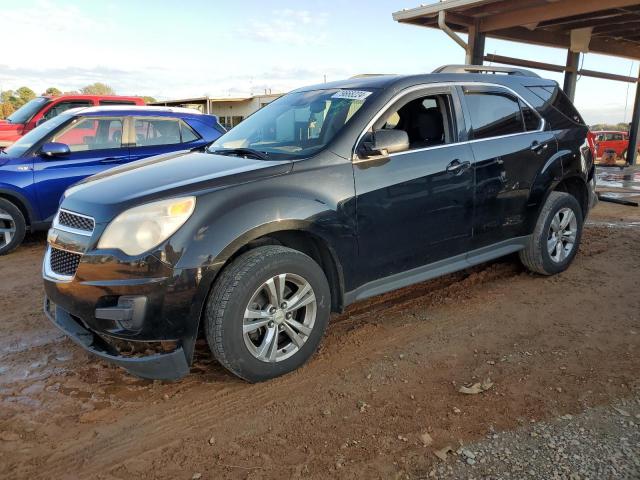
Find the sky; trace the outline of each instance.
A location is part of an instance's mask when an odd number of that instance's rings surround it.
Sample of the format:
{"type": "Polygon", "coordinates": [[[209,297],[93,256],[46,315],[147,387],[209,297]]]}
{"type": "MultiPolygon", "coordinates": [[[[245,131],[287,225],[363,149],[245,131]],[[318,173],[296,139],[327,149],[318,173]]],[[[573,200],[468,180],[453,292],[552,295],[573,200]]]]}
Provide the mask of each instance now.
{"type": "MultiPolygon", "coordinates": [[[[391,19],[394,11],[415,7],[431,0],[363,0],[310,2],[306,0],[236,0],[232,2],[220,0],[99,0],[0,0],[3,44],[0,60],[0,91],[28,85],[39,94],[52,85],[67,92],[97,81],[111,85],[118,94],[152,96],[159,99],[185,98],[197,96],[227,97],[272,92],[285,92],[301,86],[346,78],[360,73],[391,73],[406,74],[430,72],[443,64],[464,63],[464,51],[441,31],[399,24],[391,19]]],[[[576,105],[588,123],[630,121],[635,88],[624,83],[582,77],[578,82],[576,105]]],[[[565,64],[566,51],[488,39],[485,52],[559,64],[565,64]]],[[[583,68],[634,76],[638,75],[638,62],[588,53],[583,60],[583,68]]],[[[543,76],[562,82],[562,74],[538,71],[543,76]]]]}

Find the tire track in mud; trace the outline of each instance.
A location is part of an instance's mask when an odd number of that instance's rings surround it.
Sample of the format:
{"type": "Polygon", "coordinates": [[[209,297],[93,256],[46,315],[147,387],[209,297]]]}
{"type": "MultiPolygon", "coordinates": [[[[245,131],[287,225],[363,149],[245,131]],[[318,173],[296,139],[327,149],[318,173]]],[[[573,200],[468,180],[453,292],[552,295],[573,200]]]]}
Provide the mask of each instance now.
{"type": "MultiPolygon", "coordinates": [[[[180,398],[155,405],[145,404],[138,413],[128,409],[112,423],[99,423],[82,431],[75,430],[75,437],[60,444],[54,452],[36,457],[26,465],[12,465],[33,478],[63,478],[71,471],[79,478],[93,478],[122,466],[130,459],[164,448],[176,441],[176,435],[188,441],[195,436],[200,441],[206,441],[206,434],[215,431],[238,431],[238,427],[255,428],[256,405],[263,407],[287,402],[298,392],[313,392],[318,385],[331,386],[336,381],[337,371],[371,363],[371,358],[406,344],[406,332],[393,326],[399,323],[407,323],[407,318],[380,318],[396,312],[409,311],[424,311],[430,307],[456,304],[464,299],[477,305],[489,281],[494,291],[524,272],[515,262],[508,260],[486,265],[401,290],[354,305],[346,313],[333,318],[319,354],[301,370],[266,384],[248,385],[224,373],[220,367],[212,367],[214,371],[198,374],[175,385],[187,401],[180,398]],[[362,335],[366,334],[367,353],[360,356],[362,335]],[[381,328],[370,335],[372,325],[381,328]],[[41,472],[40,467],[45,467],[46,474],[41,472]]],[[[410,320],[418,340],[431,334],[441,323],[410,320]]],[[[444,316],[452,310],[444,310],[444,316]]]]}
{"type": "MultiPolygon", "coordinates": [[[[414,286],[356,305],[346,313],[335,317],[324,341],[320,353],[303,369],[269,383],[248,385],[222,373],[219,381],[222,388],[213,392],[203,392],[212,386],[197,384],[195,379],[185,388],[205,399],[197,399],[187,404],[152,406],[153,414],[146,409],[142,415],[127,415],[125,422],[107,426],[98,438],[88,434],[66,444],[64,448],[46,459],[48,476],[63,475],[70,465],[78,462],[79,451],[83,459],[91,459],[90,469],[82,468],[81,476],[88,478],[124,463],[127,459],[165,446],[175,438],[175,432],[188,432],[195,424],[197,431],[216,431],[226,424],[237,426],[239,418],[243,418],[255,410],[255,405],[266,406],[289,400],[294,391],[312,391],[313,386],[319,384],[331,384],[331,380],[336,374],[333,355],[327,355],[326,350],[340,350],[340,368],[344,369],[367,363],[367,359],[355,354],[362,347],[342,344],[342,327],[353,327],[347,334],[352,337],[364,326],[370,323],[366,318],[378,318],[383,315],[409,308],[426,308],[456,301],[455,297],[464,294],[465,301],[479,296],[486,281],[504,280],[520,274],[522,269],[512,262],[502,262],[483,266],[414,286]],[[136,435],[123,434],[125,430],[136,435]]],[[[368,352],[374,355],[405,343],[406,333],[402,329],[388,328],[384,334],[367,340],[368,352]]]]}

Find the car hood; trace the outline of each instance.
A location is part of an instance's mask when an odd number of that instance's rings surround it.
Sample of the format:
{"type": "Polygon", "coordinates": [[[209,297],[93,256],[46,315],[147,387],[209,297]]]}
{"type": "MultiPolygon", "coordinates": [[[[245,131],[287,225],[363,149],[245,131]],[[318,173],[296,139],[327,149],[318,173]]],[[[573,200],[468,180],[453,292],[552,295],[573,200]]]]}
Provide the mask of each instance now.
{"type": "Polygon", "coordinates": [[[284,174],[291,170],[292,163],[288,161],[274,161],[258,160],[197,152],[186,152],[185,151],[152,157],[109,170],[86,179],[66,190],[62,205],[65,209],[93,216],[97,223],[107,222],[124,210],[133,206],[172,196],[203,193],[207,191],[266,177],[284,174]]]}
{"type": "Polygon", "coordinates": [[[14,124],[3,120],[0,124],[0,139],[10,139],[15,140],[21,135],[24,125],[20,124],[14,124]]]}

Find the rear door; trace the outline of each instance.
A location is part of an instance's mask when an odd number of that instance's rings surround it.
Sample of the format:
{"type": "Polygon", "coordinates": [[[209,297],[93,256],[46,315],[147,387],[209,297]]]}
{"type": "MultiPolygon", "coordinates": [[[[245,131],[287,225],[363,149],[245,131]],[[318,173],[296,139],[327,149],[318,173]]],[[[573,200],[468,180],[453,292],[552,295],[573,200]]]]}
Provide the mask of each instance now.
{"type": "Polygon", "coordinates": [[[129,148],[123,144],[123,134],[126,130],[126,120],[122,117],[79,117],[69,125],[53,135],[46,141],[64,143],[69,146],[71,153],[64,156],[49,158],[41,156],[36,156],[34,162],[34,177],[41,219],[51,220],[57,209],[61,196],[68,187],[86,177],[129,161],[129,148]]]}
{"type": "Polygon", "coordinates": [[[508,89],[497,86],[465,86],[461,87],[473,153],[476,186],[473,247],[477,248],[531,233],[525,231],[529,197],[535,180],[547,161],[557,152],[557,142],[552,132],[545,130],[544,121],[534,109],[508,89]]]}

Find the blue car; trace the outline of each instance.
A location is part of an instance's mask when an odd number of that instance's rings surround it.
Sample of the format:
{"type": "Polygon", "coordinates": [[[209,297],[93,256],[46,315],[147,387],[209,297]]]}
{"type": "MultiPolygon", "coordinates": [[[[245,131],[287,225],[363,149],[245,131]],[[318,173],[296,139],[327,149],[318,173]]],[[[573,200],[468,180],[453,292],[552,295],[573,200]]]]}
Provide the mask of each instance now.
{"type": "Polygon", "coordinates": [[[27,230],[34,231],[46,229],[51,224],[64,191],[73,184],[87,177],[118,165],[160,154],[201,148],[214,141],[225,132],[215,116],[201,114],[196,110],[168,107],[109,106],[72,109],[40,125],[4,151],[0,151],[0,255],[7,253],[21,244],[27,230]]]}

